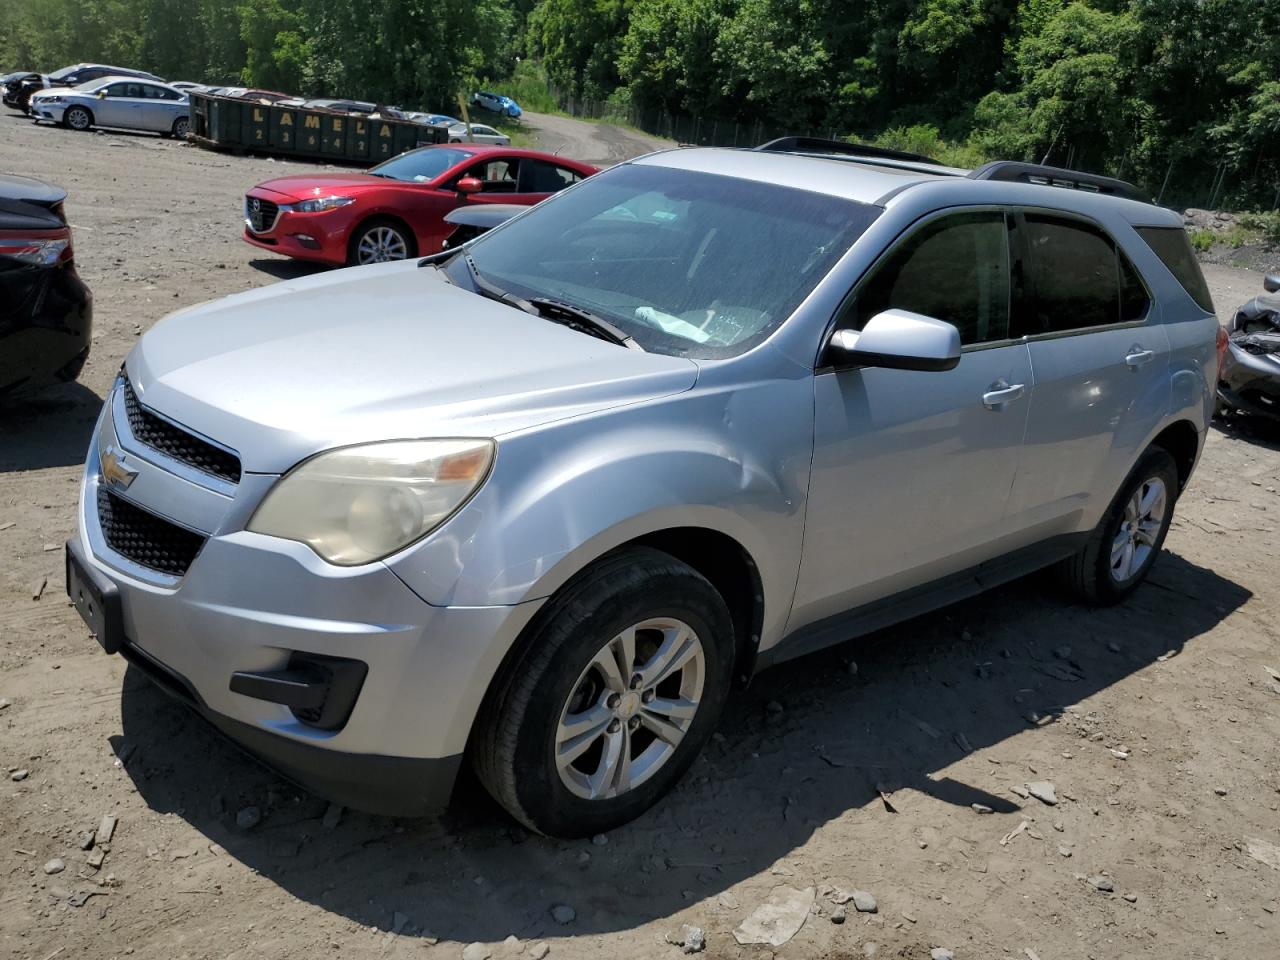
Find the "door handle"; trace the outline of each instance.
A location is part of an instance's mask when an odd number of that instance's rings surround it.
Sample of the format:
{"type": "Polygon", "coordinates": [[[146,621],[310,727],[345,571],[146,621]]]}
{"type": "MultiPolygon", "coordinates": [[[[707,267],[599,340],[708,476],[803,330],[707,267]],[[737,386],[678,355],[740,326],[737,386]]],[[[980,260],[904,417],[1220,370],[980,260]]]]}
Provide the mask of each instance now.
{"type": "Polygon", "coordinates": [[[1132,368],[1137,368],[1151,361],[1155,356],[1155,352],[1135,345],[1125,357],[1125,361],[1128,366],[1132,368]]]}
{"type": "Polygon", "coordinates": [[[1025,384],[1008,384],[1004,381],[1000,381],[992,385],[991,389],[982,395],[982,403],[989,409],[1000,409],[1006,404],[1021,397],[1025,391],[1025,384]]]}

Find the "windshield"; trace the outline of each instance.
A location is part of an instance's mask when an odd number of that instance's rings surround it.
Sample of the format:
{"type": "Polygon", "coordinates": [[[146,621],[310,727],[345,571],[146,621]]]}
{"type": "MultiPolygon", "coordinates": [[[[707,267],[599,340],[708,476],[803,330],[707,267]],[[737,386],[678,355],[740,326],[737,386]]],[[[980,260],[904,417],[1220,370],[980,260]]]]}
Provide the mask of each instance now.
{"type": "Polygon", "coordinates": [[[369,173],[409,182],[426,182],[434,179],[456,164],[469,158],[470,154],[464,151],[449,149],[440,149],[429,147],[402,154],[372,168],[369,173]]]}
{"type": "Polygon", "coordinates": [[[78,72],[80,67],[77,65],[62,68],[48,75],[50,80],[59,81],[67,78],[78,72]]]}
{"type": "MultiPolygon", "coordinates": [[[[738,355],[763,340],[778,327],[883,210],[878,207],[813,192],[711,174],[644,165],[622,165],[585,180],[528,214],[467,246],[482,278],[523,297],[552,297],[597,313],[631,335],[647,351],[707,359],[738,355]]],[[[467,284],[466,267],[453,260],[447,268],[452,279],[467,284]]]]}

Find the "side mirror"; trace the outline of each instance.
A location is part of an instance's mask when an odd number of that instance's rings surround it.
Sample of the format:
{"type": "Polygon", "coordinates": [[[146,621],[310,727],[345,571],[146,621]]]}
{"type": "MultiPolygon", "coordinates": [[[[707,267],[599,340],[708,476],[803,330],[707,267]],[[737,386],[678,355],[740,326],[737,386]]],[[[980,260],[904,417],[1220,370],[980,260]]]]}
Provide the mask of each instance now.
{"type": "Polygon", "coordinates": [[[1269,274],[1264,277],[1263,285],[1266,292],[1273,293],[1280,291],[1280,274],[1269,274]]]}
{"type": "Polygon", "coordinates": [[[959,332],[955,326],[934,318],[898,309],[890,309],[872,317],[861,332],[850,330],[838,330],[832,335],[827,348],[827,362],[836,367],[864,366],[919,371],[943,371],[955,368],[960,361],[961,351],[959,332]]]}
{"type": "Polygon", "coordinates": [[[465,194],[474,194],[482,191],[483,187],[482,181],[474,177],[463,177],[457,183],[456,187],[458,192],[465,194]]]}
{"type": "Polygon", "coordinates": [[[107,95],[105,89],[96,91],[96,97],[99,99],[104,99],[107,95]]]}

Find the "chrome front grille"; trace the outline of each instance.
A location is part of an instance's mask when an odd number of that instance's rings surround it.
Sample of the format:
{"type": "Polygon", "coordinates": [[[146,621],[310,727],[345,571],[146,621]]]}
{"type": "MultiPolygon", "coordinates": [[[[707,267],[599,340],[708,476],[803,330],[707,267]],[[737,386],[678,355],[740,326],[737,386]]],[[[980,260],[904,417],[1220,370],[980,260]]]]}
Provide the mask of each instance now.
{"type": "Polygon", "coordinates": [[[124,404],[130,430],[136,440],[176,460],[230,483],[238,483],[241,475],[241,462],[235,455],[176,426],[142,406],[127,378],[123,382],[124,404]]]}
{"type": "Polygon", "coordinates": [[[174,577],[183,577],[207,539],[143,509],[99,486],[97,492],[98,521],[105,541],[112,550],[134,563],[152,570],[174,577]]]}
{"type": "Polygon", "coordinates": [[[278,205],[268,200],[251,196],[245,196],[245,218],[248,228],[255,233],[263,233],[268,232],[274,227],[279,215],[279,209],[278,205]]]}

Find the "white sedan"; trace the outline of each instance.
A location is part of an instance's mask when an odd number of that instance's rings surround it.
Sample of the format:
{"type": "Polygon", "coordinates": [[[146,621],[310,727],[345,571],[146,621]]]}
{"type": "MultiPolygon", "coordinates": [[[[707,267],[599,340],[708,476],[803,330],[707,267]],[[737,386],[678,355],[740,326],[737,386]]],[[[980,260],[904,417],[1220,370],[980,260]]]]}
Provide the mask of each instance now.
{"type": "Polygon", "coordinates": [[[185,139],[189,123],[189,101],[186,93],[167,84],[130,77],[109,76],[71,88],[54,88],[33,94],[30,104],[31,115],[38,121],[51,121],[82,132],[97,126],[158,132],[162,135],[185,139]]]}
{"type": "Polygon", "coordinates": [[[467,124],[459,122],[449,127],[449,142],[454,143],[470,142],[502,146],[509,146],[511,142],[510,137],[487,125],[474,123],[470,125],[471,136],[468,137],[467,124]]]}

